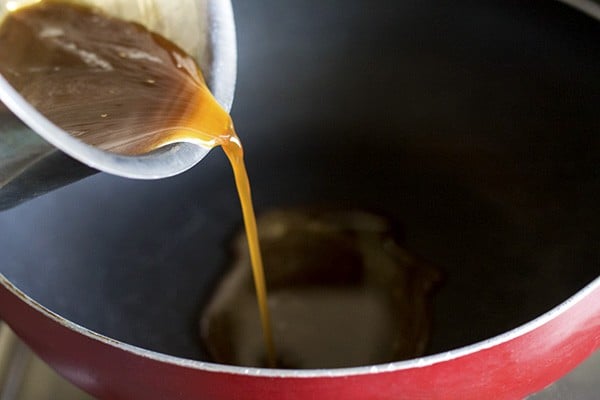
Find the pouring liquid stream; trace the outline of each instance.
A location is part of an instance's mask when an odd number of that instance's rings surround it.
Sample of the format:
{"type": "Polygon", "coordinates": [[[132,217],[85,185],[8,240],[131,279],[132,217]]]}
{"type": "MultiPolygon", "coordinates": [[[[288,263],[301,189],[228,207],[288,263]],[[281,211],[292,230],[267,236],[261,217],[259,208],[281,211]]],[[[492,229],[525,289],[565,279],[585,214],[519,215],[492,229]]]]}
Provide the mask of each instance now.
{"type": "Polygon", "coordinates": [[[64,2],[45,1],[11,12],[0,25],[0,73],[33,105],[47,118],[72,135],[89,144],[121,154],[130,155],[143,154],[172,143],[186,141],[210,148],[221,146],[231,164],[240,201],[247,238],[268,364],[271,368],[276,366],[276,353],[273,341],[265,280],[249,181],[244,161],[242,144],[235,132],[231,118],[212,96],[196,63],[190,56],[171,42],[139,25],[108,16],[97,10],[64,2]]]}

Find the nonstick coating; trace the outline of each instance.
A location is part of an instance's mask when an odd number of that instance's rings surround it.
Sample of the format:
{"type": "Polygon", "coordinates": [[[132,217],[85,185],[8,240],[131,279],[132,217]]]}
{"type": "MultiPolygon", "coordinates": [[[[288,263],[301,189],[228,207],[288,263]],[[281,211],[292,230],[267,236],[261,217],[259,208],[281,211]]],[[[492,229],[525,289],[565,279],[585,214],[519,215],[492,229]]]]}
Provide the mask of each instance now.
{"type": "MultiPolygon", "coordinates": [[[[434,299],[433,336],[427,353],[445,351],[496,335],[540,315],[579,290],[600,273],[600,111],[600,23],[555,1],[401,1],[235,0],[239,44],[239,80],[233,115],[245,146],[257,211],[290,205],[325,204],[360,207],[384,212],[404,225],[408,246],[444,271],[445,281],[434,299]]],[[[55,312],[87,328],[134,345],[179,356],[203,359],[198,340],[197,315],[226,264],[229,238],[240,227],[241,217],[230,168],[220,150],[215,150],[192,171],[161,181],[135,181],[99,174],[0,214],[0,272],[27,294],[55,312]]]]}

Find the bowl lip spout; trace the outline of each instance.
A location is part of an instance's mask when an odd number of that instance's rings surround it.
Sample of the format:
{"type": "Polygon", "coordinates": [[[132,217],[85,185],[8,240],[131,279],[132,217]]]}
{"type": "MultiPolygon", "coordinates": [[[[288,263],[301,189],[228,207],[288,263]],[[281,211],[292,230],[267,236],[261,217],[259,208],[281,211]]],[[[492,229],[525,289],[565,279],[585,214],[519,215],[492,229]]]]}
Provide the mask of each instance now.
{"type": "MultiPolygon", "coordinates": [[[[177,143],[162,147],[150,153],[138,156],[125,156],[102,150],[78,140],[51,122],[30,104],[0,74],[0,101],[33,131],[55,147],[84,164],[96,169],[119,176],[136,179],[158,179],[176,175],[189,169],[205,157],[210,149],[191,143],[177,143]]],[[[207,50],[205,54],[208,60],[207,83],[217,101],[228,111],[231,109],[235,89],[237,69],[237,49],[234,18],[230,0],[208,0],[197,3],[206,6],[205,14],[207,19],[207,50]]]]}

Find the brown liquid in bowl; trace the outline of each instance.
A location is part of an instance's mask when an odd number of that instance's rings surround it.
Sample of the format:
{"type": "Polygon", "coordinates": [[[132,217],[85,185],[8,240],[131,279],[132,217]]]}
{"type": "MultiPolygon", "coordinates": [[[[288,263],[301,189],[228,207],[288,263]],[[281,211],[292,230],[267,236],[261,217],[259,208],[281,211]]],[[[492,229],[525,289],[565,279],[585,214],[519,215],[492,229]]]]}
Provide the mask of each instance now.
{"type": "Polygon", "coordinates": [[[0,72],[30,103],[55,124],[84,142],[112,152],[129,155],[145,153],[167,143],[184,139],[198,141],[210,147],[232,139],[232,123],[229,116],[212,97],[194,60],[176,45],[138,24],[110,17],[95,9],[65,3],[45,1],[10,13],[0,26],[0,72]]]}

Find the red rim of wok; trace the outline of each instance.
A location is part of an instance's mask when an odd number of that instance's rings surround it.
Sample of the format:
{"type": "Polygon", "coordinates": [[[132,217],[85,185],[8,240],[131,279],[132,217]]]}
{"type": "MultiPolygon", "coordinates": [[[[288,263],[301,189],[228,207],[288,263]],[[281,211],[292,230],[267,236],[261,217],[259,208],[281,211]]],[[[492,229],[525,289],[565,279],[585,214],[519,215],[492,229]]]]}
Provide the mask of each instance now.
{"type": "Polygon", "coordinates": [[[72,322],[49,310],[25,294],[8,281],[4,275],[0,274],[0,283],[10,292],[29,306],[64,327],[88,338],[140,357],[177,366],[210,372],[218,372],[248,376],[255,376],[277,378],[311,378],[352,376],[394,372],[416,368],[426,367],[464,357],[503,344],[532,332],[564,314],[587,298],[593,292],[600,289],[600,276],[572,296],[554,308],[534,319],[513,329],[491,338],[449,351],[407,360],[381,364],[357,367],[324,369],[275,369],[235,366],[182,358],[165,354],[131,345],[98,333],[72,322]]]}

